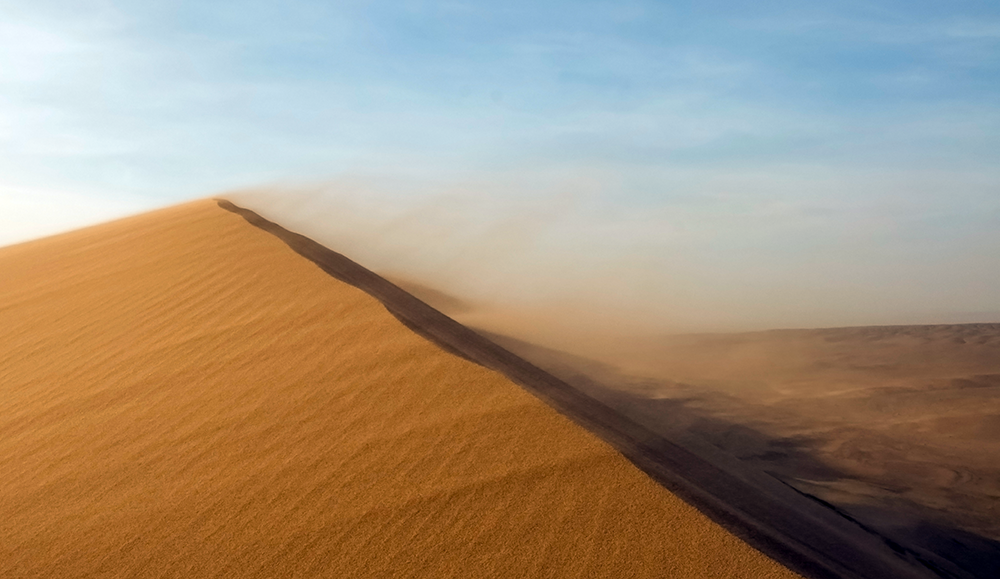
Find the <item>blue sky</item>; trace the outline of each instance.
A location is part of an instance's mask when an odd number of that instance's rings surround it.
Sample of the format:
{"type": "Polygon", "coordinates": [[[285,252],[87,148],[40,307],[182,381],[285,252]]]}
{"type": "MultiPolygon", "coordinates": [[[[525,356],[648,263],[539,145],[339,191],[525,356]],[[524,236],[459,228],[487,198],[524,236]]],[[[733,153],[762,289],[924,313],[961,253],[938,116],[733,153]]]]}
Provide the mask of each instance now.
{"type": "MultiPolygon", "coordinates": [[[[1000,5],[994,2],[489,2],[276,2],[100,1],[0,1],[0,244],[230,189],[273,183],[307,183],[352,176],[389,179],[411,198],[444,183],[503,183],[492,195],[527,196],[582,186],[594,202],[612,211],[680,214],[708,256],[722,260],[731,248],[754,247],[761,259],[782,264],[816,255],[847,262],[866,255],[857,238],[887,254],[885,263],[909,262],[925,276],[959,258],[973,260],[975,270],[996,268],[1000,245],[1000,5]]],[[[980,286],[996,291],[997,273],[968,274],[980,286]]],[[[982,291],[974,307],[1000,310],[982,291]]]]}

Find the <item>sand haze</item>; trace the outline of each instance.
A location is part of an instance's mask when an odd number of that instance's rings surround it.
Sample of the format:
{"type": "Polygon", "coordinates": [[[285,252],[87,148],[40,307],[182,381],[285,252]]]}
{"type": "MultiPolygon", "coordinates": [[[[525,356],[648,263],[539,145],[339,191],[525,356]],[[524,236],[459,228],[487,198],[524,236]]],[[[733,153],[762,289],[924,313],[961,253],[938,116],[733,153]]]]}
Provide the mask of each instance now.
{"type": "Polygon", "coordinates": [[[895,225],[876,196],[872,208],[828,209],[829,216],[805,202],[800,208],[778,194],[763,195],[749,175],[745,187],[764,200],[753,203],[739,195],[739,181],[723,180],[713,189],[683,181],[660,202],[617,202],[607,178],[560,181],[549,176],[538,185],[519,180],[432,182],[415,178],[410,183],[356,177],[310,186],[274,186],[230,192],[222,195],[348,255],[389,278],[441,290],[476,307],[478,317],[464,320],[502,333],[535,332],[552,347],[540,328],[505,329],[504,313],[545,317],[545,331],[563,330],[561,337],[740,331],[793,328],[944,323],[1000,322],[999,278],[1000,237],[972,231],[966,239],[939,240],[936,251],[895,225]]]}

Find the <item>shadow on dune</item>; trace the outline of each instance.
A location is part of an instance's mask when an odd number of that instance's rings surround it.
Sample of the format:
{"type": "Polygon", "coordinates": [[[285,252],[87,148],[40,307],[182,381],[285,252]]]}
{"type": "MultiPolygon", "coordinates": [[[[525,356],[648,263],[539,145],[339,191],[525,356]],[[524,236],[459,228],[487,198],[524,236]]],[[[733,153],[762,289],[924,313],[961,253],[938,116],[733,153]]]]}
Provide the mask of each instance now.
{"type": "MultiPolygon", "coordinates": [[[[856,476],[821,459],[822,438],[818,436],[776,436],[729,418],[713,415],[711,408],[739,408],[740,401],[730,398],[722,402],[709,398],[728,398],[721,394],[709,393],[697,387],[626,376],[607,364],[524,342],[507,336],[481,332],[495,342],[531,360],[568,383],[655,432],[673,440],[701,440],[752,469],[765,473],[812,501],[837,513],[873,534],[881,536],[889,548],[902,555],[909,555],[940,577],[977,577],[985,579],[1000,576],[1000,542],[941,521],[940,511],[896,496],[894,500],[884,500],[886,495],[898,494],[898,489],[885,486],[880,502],[853,503],[850,496],[841,493],[842,501],[829,501],[819,496],[824,485],[855,480],[856,476]],[[664,391],[676,392],[672,397],[660,397],[664,391]]],[[[955,381],[955,388],[982,388],[994,386],[996,376],[984,375],[955,381]]]]}
{"type": "MultiPolygon", "coordinates": [[[[772,440],[754,429],[709,416],[695,409],[696,398],[651,399],[638,393],[620,392],[602,385],[601,368],[589,375],[535,359],[530,363],[518,349],[529,345],[478,333],[459,324],[397,286],[339,254],[229,202],[219,201],[220,207],[243,217],[251,224],[275,236],[337,280],[353,285],[379,300],[401,322],[445,350],[499,372],[580,425],[606,441],[651,478],[748,543],[808,578],[857,578],[982,577],[981,569],[963,568],[933,553],[903,545],[849,515],[724,451],[726,446],[745,448],[764,463],[799,462],[810,475],[832,477],[838,474],[820,462],[811,460],[808,440],[772,440]],[[712,435],[704,438],[696,433],[700,429],[712,435]]],[[[980,547],[988,544],[966,541],[956,555],[976,552],[975,565],[991,565],[995,559],[980,547]]],[[[548,352],[555,361],[560,353],[548,352]]]]}

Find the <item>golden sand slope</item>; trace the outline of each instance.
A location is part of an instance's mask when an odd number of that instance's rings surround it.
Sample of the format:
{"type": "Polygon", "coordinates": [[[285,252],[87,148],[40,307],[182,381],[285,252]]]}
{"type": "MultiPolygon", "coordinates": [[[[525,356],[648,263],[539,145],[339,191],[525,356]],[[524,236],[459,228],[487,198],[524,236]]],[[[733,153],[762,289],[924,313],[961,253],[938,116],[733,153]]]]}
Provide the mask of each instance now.
{"type": "Polygon", "coordinates": [[[447,353],[409,331],[369,295],[331,278],[271,236],[205,200],[0,251],[0,577],[286,577],[343,576],[506,577],[524,576],[795,577],[657,485],[606,445],[499,375],[447,353]]]}

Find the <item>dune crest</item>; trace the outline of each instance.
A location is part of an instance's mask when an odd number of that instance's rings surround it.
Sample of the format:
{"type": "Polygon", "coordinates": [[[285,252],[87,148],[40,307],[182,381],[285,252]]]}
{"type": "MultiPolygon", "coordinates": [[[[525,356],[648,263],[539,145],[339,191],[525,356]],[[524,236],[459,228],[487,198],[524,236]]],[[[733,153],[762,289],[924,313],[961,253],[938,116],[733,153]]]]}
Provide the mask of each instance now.
{"type": "Polygon", "coordinates": [[[351,576],[496,577],[500,576],[655,577],[793,577],[797,575],[757,551],[654,482],[612,448],[497,373],[446,352],[411,331],[366,293],[332,278],[274,238],[207,200],[0,250],[0,326],[5,327],[0,350],[0,465],[0,575],[15,577],[154,576],[200,577],[351,576]]]}

